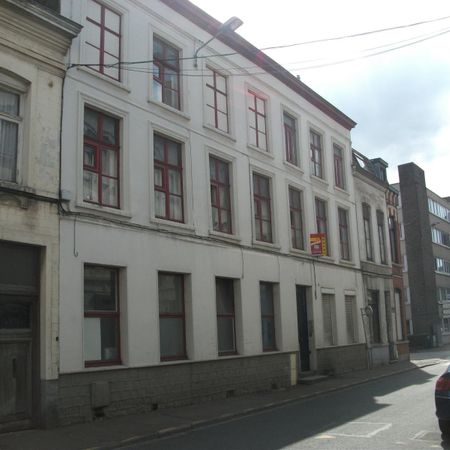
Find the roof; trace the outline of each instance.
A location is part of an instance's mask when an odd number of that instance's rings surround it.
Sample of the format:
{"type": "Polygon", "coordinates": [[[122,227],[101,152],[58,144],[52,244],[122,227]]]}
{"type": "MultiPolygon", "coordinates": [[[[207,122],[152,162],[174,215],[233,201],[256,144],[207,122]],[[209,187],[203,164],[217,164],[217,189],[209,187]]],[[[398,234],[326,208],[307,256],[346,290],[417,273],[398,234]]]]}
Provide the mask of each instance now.
{"type": "Polygon", "coordinates": [[[352,166],[354,170],[364,176],[381,186],[385,187],[389,187],[387,180],[380,178],[379,170],[377,170],[377,165],[380,164],[385,168],[389,165],[386,162],[380,158],[370,159],[364,155],[352,148],[352,166]]]}
{"type": "MultiPolygon", "coordinates": [[[[357,124],[354,121],[292,74],[283,67],[239,35],[233,32],[224,32],[216,38],[264,70],[268,72],[325,114],[350,131],[357,124]]],[[[211,16],[198,7],[187,0],[159,0],[163,3],[193,23],[212,35],[216,34],[222,24],[211,16]]]]}

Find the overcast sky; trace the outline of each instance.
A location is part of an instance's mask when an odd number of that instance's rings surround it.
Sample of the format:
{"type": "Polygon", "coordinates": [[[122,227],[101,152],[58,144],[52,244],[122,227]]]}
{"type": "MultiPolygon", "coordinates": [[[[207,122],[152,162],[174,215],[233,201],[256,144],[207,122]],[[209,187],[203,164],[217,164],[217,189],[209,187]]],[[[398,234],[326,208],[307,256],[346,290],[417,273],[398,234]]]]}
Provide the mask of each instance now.
{"type": "MultiPolygon", "coordinates": [[[[358,123],[352,134],[353,147],[370,158],[381,157],[389,163],[389,182],[398,182],[397,165],[413,161],[425,171],[427,187],[441,196],[450,196],[450,31],[450,18],[428,24],[327,43],[296,46],[286,49],[265,51],[274,59],[296,75],[300,75],[303,81],[358,123]],[[409,44],[437,33],[445,33],[440,36],[379,55],[365,58],[361,56],[409,44]],[[312,69],[307,67],[333,63],[358,57],[355,61],[312,69]]],[[[239,16],[245,23],[236,31],[258,48],[289,44],[398,26],[450,16],[450,2],[446,0],[379,0],[372,2],[357,0],[317,0],[313,2],[301,0],[260,0],[256,2],[241,0],[229,0],[222,2],[207,0],[191,0],[196,4],[217,19],[223,22],[232,16],[239,16]]]]}

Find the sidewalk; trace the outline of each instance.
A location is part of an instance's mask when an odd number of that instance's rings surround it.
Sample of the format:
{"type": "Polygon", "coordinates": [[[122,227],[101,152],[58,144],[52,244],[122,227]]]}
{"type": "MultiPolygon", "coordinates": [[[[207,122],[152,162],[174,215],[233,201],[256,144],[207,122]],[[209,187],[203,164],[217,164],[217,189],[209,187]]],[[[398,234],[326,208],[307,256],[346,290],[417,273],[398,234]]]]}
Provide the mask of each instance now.
{"type": "Polygon", "coordinates": [[[271,408],[299,400],[337,390],[403,372],[422,368],[442,362],[437,355],[424,353],[412,355],[416,360],[398,362],[388,365],[344,374],[328,378],[315,384],[307,385],[301,384],[288,389],[253,394],[186,407],[166,409],[146,414],[127,416],[48,430],[31,430],[4,434],[0,434],[0,450],[91,450],[108,449],[187,430],[241,416],[254,412],[271,408]]]}

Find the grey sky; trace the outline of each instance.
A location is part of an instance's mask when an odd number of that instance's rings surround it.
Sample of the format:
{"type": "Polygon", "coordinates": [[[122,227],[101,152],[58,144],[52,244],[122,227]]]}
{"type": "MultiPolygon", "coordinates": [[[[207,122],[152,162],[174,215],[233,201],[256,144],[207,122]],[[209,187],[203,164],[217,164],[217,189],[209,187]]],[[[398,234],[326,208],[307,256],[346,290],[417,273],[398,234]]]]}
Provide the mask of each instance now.
{"type": "MultiPolygon", "coordinates": [[[[353,147],[370,157],[381,157],[389,163],[389,178],[392,183],[398,180],[397,165],[413,161],[425,170],[427,186],[441,196],[450,196],[450,178],[447,173],[450,166],[450,51],[450,33],[377,56],[359,59],[350,63],[331,65],[316,69],[306,69],[310,65],[323,64],[356,57],[410,43],[450,28],[450,18],[438,22],[359,38],[337,41],[333,43],[299,46],[267,53],[294,74],[300,74],[302,80],[356,121],[358,125],[352,132],[353,147]]],[[[273,1],[261,0],[257,3],[238,0],[217,3],[205,0],[192,1],[221,22],[236,14],[245,22],[238,32],[258,48],[301,42],[314,39],[345,35],[450,16],[450,3],[446,0],[379,0],[375,4],[356,0],[318,0],[314,2],[281,0],[273,1]]]]}

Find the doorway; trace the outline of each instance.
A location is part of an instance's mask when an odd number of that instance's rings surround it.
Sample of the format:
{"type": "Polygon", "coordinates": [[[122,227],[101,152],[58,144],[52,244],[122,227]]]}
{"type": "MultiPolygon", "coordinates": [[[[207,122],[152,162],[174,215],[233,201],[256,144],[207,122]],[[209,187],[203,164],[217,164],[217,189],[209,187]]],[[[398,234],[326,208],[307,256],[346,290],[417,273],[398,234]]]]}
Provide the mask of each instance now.
{"type": "Polygon", "coordinates": [[[26,428],[32,425],[33,413],[35,409],[38,368],[37,358],[38,340],[37,325],[39,298],[38,292],[39,286],[39,248],[3,242],[0,241],[0,389],[0,431],[9,431],[26,428]]]}
{"type": "Polygon", "coordinates": [[[309,334],[310,335],[308,315],[307,294],[308,287],[296,285],[297,318],[298,328],[299,350],[300,350],[299,357],[299,372],[306,372],[311,370],[311,366],[310,355],[311,355],[309,334]]]}

